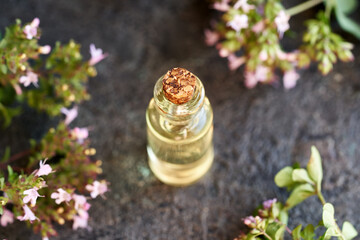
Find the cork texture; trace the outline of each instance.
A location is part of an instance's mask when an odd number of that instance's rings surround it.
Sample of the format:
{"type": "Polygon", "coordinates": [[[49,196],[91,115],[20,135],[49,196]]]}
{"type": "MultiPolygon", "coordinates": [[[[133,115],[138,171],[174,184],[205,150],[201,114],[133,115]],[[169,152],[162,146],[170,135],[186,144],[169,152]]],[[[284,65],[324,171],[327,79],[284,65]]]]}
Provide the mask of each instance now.
{"type": "Polygon", "coordinates": [[[163,79],[163,88],[165,96],[168,100],[175,104],[183,104],[187,102],[192,98],[195,88],[196,78],[194,74],[187,70],[183,68],[173,68],[166,73],[163,79]]]}

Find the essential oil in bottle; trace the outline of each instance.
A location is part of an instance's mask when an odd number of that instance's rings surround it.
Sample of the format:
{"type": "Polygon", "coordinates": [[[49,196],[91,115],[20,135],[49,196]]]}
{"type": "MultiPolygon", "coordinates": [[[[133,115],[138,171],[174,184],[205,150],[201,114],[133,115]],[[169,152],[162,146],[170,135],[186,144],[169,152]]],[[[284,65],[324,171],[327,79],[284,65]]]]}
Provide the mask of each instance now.
{"type": "Polygon", "coordinates": [[[213,136],[213,115],[211,106],[205,94],[204,88],[199,78],[184,68],[174,68],[169,71],[156,82],[154,89],[154,96],[150,102],[146,113],[147,131],[148,142],[147,147],[149,166],[158,179],[167,184],[177,186],[182,186],[190,184],[201,178],[209,169],[212,164],[214,156],[214,152],[212,140],[213,136]]]}

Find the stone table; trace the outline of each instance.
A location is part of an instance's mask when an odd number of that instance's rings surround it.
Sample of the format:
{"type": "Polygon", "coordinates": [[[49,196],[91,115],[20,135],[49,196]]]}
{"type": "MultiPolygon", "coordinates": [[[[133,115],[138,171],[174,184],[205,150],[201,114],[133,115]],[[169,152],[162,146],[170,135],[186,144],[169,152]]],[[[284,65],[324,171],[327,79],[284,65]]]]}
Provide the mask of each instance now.
{"type": "MultiPolygon", "coordinates": [[[[98,65],[98,76],[89,82],[89,91],[93,98],[79,107],[79,116],[73,126],[92,126],[90,137],[97,152],[96,157],[103,160],[104,178],[111,182],[111,189],[106,200],[99,199],[92,201],[90,225],[92,230],[71,231],[71,224],[57,227],[60,235],[56,239],[179,239],[233,239],[243,229],[242,218],[248,215],[264,200],[276,197],[281,202],[289,196],[286,190],[277,188],[273,181],[274,175],[283,167],[298,162],[303,166],[308,162],[312,144],[318,148],[323,158],[324,172],[324,197],[335,206],[337,219],[341,222],[349,219],[359,230],[360,222],[360,174],[360,147],[360,44],[356,45],[354,52],[356,58],[353,63],[338,63],[333,72],[324,78],[318,73],[315,66],[301,72],[301,78],[296,88],[286,92],[282,87],[262,86],[249,90],[244,87],[242,71],[229,72],[225,59],[221,59],[214,48],[208,47],[203,43],[203,29],[207,27],[213,13],[208,8],[207,1],[197,0],[168,1],[126,0],[119,1],[101,0],[44,1],[36,0],[3,0],[0,4],[0,24],[1,30],[19,18],[25,22],[39,16],[43,33],[40,43],[54,45],[56,40],[66,42],[72,38],[83,45],[82,52],[89,58],[88,47],[92,42],[109,53],[109,57],[98,65]],[[176,66],[185,67],[197,75],[203,82],[214,111],[214,131],[215,161],[210,171],[202,180],[191,186],[183,188],[174,188],[160,183],[149,170],[146,160],[145,110],[150,99],[155,81],[169,69],[176,66]]],[[[28,138],[35,136],[41,132],[37,117],[27,117],[33,128],[23,127],[24,120],[17,120],[18,126],[3,131],[2,144],[26,144],[28,138]]],[[[311,198],[291,211],[290,227],[301,223],[317,223],[321,218],[321,205],[316,198],[311,198]]],[[[0,229],[0,236],[9,239],[41,239],[18,221],[9,227],[0,229]]],[[[295,20],[300,24],[302,19],[295,20]]]]}

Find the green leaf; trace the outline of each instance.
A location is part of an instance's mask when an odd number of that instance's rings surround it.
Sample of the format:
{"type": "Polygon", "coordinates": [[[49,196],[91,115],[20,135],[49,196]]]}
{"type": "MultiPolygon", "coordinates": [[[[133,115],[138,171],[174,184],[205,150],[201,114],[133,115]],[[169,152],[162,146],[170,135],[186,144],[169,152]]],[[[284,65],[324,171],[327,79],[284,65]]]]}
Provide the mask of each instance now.
{"type": "Polygon", "coordinates": [[[350,240],[354,238],[358,235],[358,232],[357,231],[351,223],[347,221],[346,220],[343,224],[342,229],[342,234],[345,236],[346,240],[350,240]]]}
{"type": "Polygon", "coordinates": [[[5,149],[5,152],[1,160],[0,161],[0,162],[4,163],[5,162],[9,159],[10,155],[10,148],[8,145],[5,149]]]}
{"type": "Polygon", "coordinates": [[[1,72],[4,74],[8,73],[7,72],[7,66],[5,64],[1,64],[0,67],[1,72]]]}
{"type": "Polygon", "coordinates": [[[293,228],[292,235],[293,240],[301,240],[301,230],[302,226],[301,224],[299,225],[294,229],[293,228]]]}
{"type": "Polygon", "coordinates": [[[280,222],[281,222],[286,225],[288,224],[288,212],[285,210],[281,210],[279,216],[279,218],[280,222]]]}
{"type": "Polygon", "coordinates": [[[358,4],[357,0],[336,0],[336,8],[339,8],[342,13],[347,14],[348,14],[356,10],[357,4],[358,4]]]}
{"type": "Polygon", "coordinates": [[[5,180],[4,177],[1,177],[0,180],[0,190],[3,190],[5,180]]]}
{"type": "Polygon", "coordinates": [[[302,232],[301,235],[304,239],[305,240],[313,240],[315,236],[315,232],[314,234],[315,229],[313,225],[311,224],[310,224],[306,226],[302,232]]]}
{"type": "Polygon", "coordinates": [[[315,146],[312,146],[311,149],[311,156],[309,161],[307,165],[307,170],[310,178],[316,183],[318,193],[319,192],[321,192],[321,183],[323,176],[323,172],[320,154],[315,146]]]}
{"type": "Polygon", "coordinates": [[[335,237],[340,235],[337,233],[336,227],[331,227],[329,228],[328,228],[324,235],[324,239],[326,240],[332,238],[330,237],[335,237]]]}
{"type": "Polygon", "coordinates": [[[0,205],[0,215],[4,214],[3,213],[3,207],[4,206],[0,205]]]}
{"type": "Polygon", "coordinates": [[[286,202],[285,207],[287,209],[291,209],[291,208],[305,200],[307,198],[315,194],[315,190],[313,186],[307,183],[297,186],[292,192],[286,202]]]}
{"type": "Polygon", "coordinates": [[[9,178],[11,178],[13,174],[13,170],[10,165],[7,166],[8,174],[9,178]]]}
{"type": "Polygon", "coordinates": [[[323,207],[323,211],[322,218],[324,226],[327,228],[335,227],[336,225],[335,219],[334,216],[334,208],[332,204],[330,203],[326,203],[323,207]]]}
{"type": "Polygon", "coordinates": [[[293,185],[294,183],[292,179],[292,174],[293,168],[288,166],[279,171],[276,175],[274,180],[275,180],[276,185],[279,187],[285,187],[293,185]]]}
{"type": "Polygon", "coordinates": [[[285,227],[287,226],[274,222],[270,222],[272,223],[269,223],[265,230],[267,234],[275,240],[279,240],[282,239],[283,233],[284,235],[285,227]]]}
{"type": "MultiPolygon", "coordinates": [[[[342,29],[352,34],[359,39],[360,39],[360,26],[354,21],[345,15],[344,12],[341,11],[340,8],[336,7],[335,10],[335,14],[338,22],[342,29]]],[[[340,3],[339,5],[341,5],[340,3]]]]}
{"type": "Polygon", "coordinates": [[[308,183],[312,184],[314,183],[310,178],[306,170],[304,169],[294,169],[292,173],[292,180],[296,182],[308,183]]]}

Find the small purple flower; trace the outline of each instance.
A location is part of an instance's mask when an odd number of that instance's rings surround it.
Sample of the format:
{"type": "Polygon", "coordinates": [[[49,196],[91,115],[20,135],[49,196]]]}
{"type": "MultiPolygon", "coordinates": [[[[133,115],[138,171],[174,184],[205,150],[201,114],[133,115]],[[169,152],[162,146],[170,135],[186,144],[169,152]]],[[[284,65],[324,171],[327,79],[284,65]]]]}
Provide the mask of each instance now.
{"type": "Polygon", "coordinates": [[[245,62],[245,58],[243,57],[238,57],[234,54],[230,54],[228,57],[228,65],[229,69],[233,71],[234,70],[235,70],[241,66],[245,62]]]}
{"type": "Polygon", "coordinates": [[[75,210],[83,209],[87,211],[90,207],[91,206],[88,202],[87,204],[87,200],[85,196],[76,194],[72,194],[74,195],[72,197],[75,203],[75,210]]]}
{"type": "Polygon", "coordinates": [[[90,49],[91,59],[89,61],[89,65],[94,65],[102,60],[106,57],[107,57],[107,54],[103,54],[103,53],[102,49],[98,48],[97,50],[94,44],[90,44],[90,49]]]}
{"type": "Polygon", "coordinates": [[[23,31],[26,35],[27,40],[28,39],[33,39],[31,38],[36,37],[37,33],[37,29],[39,25],[40,21],[38,18],[34,18],[32,22],[29,24],[25,26],[23,31]]]}
{"type": "Polygon", "coordinates": [[[265,209],[269,209],[271,208],[273,204],[277,202],[277,199],[275,198],[273,199],[267,200],[263,202],[263,208],[265,209]]]}
{"type": "Polygon", "coordinates": [[[242,10],[246,13],[247,13],[251,10],[256,8],[255,7],[254,5],[249,5],[247,2],[247,0],[239,0],[234,4],[234,8],[237,9],[242,8],[242,10]]]}
{"type": "Polygon", "coordinates": [[[5,227],[9,224],[13,223],[14,219],[14,214],[10,211],[6,209],[4,209],[0,219],[0,225],[4,227],[5,227]]]}
{"type": "Polygon", "coordinates": [[[44,197],[40,195],[39,194],[37,191],[38,189],[35,187],[24,191],[23,194],[26,195],[23,199],[23,202],[26,204],[31,201],[31,206],[35,206],[37,198],[40,197],[44,197]]]}
{"type": "Polygon", "coordinates": [[[40,160],[39,166],[40,164],[40,166],[35,175],[36,176],[42,176],[50,174],[52,171],[52,169],[50,165],[49,164],[45,164],[46,160],[44,162],[40,160]]]}
{"type": "Polygon", "coordinates": [[[45,54],[49,54],[51,50],[51,47],[48,45],[43,46],[39,47],[38,51],[40,52],[38,53],[45,54]]]}
{"type": "Polygon", "coordinates": [[[20,216],[16,218],[21,221],[30,220],[30,222],[34,221],[35,220],[39,220],[30,209],[27,205],[24,205],[23,208],[25,213],[24,216],[20,216]]]}
{"type": "Polygon", "coordinates": [[[73,107],[75,108],[69,109],[65,108],[61,108],[61,112],[66,115],[65,122],[66,125],[68,125],[77,117],[78,113],[77,106],[73,107]]]}
{"type": "Polygon", "coordinates": [[[85,141],[84,140],[88,137],[88,129],[86,128],[79,128],[78,127],[74,128],[71,132],[72,136],[77,139],[78,143],[81,144],[85,141]]]}
{"type": "Polygon", "coordinates": [[[216,41],[217,43],[220,38],[220,36],[217,32],[209,30],[210,29],[207,29],[204,31],[205,35],[205,41],[206,45],[211,46],[215,45],[216,41]]]}
{"type": "Polygon", "coordinates": [[[268,75],[270,71],[269,68],[261,65],[258,65],[256,69],[255,75],[255,79],[256,77],[257,81],[262,82],[266,81],[268,79],[268,75]]]}
{"type": "Polygon", "coordinates": [[[84,213],[81,217],[80,215],[75,215],[73,219],[74,223],[73,221],[73,230],[75,230],[79,228],[87,228],[88,226],[88,215],[87,217],[84,213]]]}
{"type": "Polygon", "coordinates": [[[285,31],[287,31],[290,27],[288,22],[290,18],[290,16],[286,14],[284,10],[281,10],[278,14],[276,18],[275,17],[275,21],[280,37],[281,38],[282,38],[285,31]]]}
{"type": "Polygon", "coordinates": [[[300,75],[293,69],[288,71],[287,71],[284,73],[283,80],[284,87],[287,89],[291,89],[291,88],[295,87],[297,81],[300,77],[300,75]]]}
{"type": "Polygon", "coordinates": [[[244,224],[251,228],[256,228],[256,227],[262,220],[262,218],[258,216],[254,217],[253,216],[249,216],[245,218],[244,219],[244,224]]]}
{"type": "Polygon", "coordinates": [[[52,199],[57,199],[55,200],[56,204],[59,204],[63,202],[69,202],[71,199],[71,195],[67,192],[61,188],[60,187],[57,191],[57,192],[52,193],[51,196],[52,199]]]}
{"type": "Polygon", "coordinates": [[[96,180],[97,181],[94,181],[92,185],[88,184],[87,186],[86,184],[86,189],[90,192],[91,192],[90,194],[92,198],[96,198],[99,195],[103,195],[106,191],[107,193],[108,189],[106,181],[102,181],[100,182],[96,180]]]}
{"type": "Polygon", "coordinates": [[[27,76],[21,76],[19,80],[19,82],[25,86],[26,87],[30,85],[32,82],[36,88],[37,86],[38,88],[38,75],[30,71],[28,71],[26,75],[27,76]]]}
{"type": "Polygon", "coordinates": [[[258,22],[252,27],[252,31],[256,33],[259,33],[263,31],[265,27],[265,25],[264,21],[260,21],[258,22]]]}
{"type": "Polygon", "coordinates": [[[248,27],[248,16],[244,14],[240,14],[242,15],[234,15],[236,16],[232,20],[227,23],[227,26],[229,26],[235,30],[237,32],[241,31],[240,30],[248,27]]]}
{"type": "Polygon", "coordinates": [[[215,2],[212,6],[213,9],[224,12],[228,11],[230,9],[229,0],[223,0],[220,2],[215,2]]]}
{"type": "Polygon", "coordinates": [[[245,76],[245,86],[250,89],[255,87],[257,84],[258,80],[256,78],[255,74],[252,72],[246,71],[245,76]]]}

